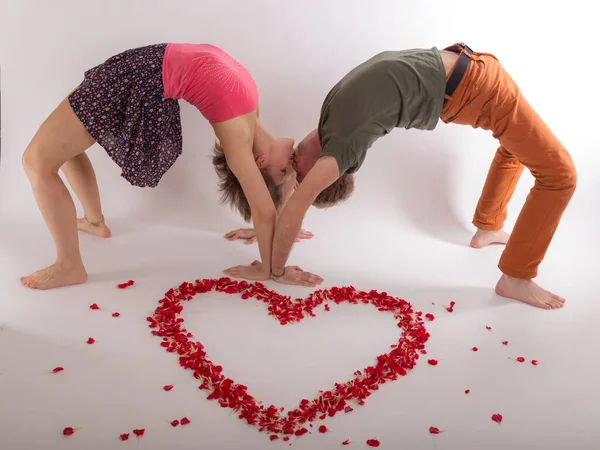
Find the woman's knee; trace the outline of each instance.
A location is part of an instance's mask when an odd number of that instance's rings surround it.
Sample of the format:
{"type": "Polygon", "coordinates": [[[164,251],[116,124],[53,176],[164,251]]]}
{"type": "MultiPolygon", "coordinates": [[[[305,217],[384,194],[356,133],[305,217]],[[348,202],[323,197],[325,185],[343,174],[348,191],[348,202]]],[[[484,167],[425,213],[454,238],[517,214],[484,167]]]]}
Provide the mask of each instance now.
{"type": "Polygon", "coordinates": [[[39,143],[34,140],[27,148],[23,154],[22,159],[22,164],[25,171],[28,176],[49,174],[58,172],[58,168],[54,162],[48,157],[47,150],[44,145],[39,143]]]}

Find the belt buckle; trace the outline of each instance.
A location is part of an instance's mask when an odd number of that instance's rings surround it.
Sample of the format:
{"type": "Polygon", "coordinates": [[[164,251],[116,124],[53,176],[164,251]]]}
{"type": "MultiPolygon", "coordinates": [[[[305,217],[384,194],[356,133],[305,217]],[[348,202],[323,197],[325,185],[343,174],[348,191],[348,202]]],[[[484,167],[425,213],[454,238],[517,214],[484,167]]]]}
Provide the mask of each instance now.
{"type": "Polygon", "coordinates": [[[473,50],[463,42],[461,41],[457,44],[465,50],[470,54],[473,53],[473,50]]]}

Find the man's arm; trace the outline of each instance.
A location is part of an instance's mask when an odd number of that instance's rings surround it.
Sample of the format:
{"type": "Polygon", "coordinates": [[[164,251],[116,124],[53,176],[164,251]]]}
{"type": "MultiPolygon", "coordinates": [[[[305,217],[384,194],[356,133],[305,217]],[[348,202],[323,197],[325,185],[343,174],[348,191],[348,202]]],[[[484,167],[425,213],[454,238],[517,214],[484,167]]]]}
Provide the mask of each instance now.
{"type": "Polygon", "coordinates": [[[326,188],[339,178],[339,169],[335,158],[326,156],[319,159],[290,198],[282,210],[278,218],[273,244],[273,253],[271,261],[271,271],[276,276],[284,273],[286,263],[303,221],[304,215],[318,195],[326,188]]]}

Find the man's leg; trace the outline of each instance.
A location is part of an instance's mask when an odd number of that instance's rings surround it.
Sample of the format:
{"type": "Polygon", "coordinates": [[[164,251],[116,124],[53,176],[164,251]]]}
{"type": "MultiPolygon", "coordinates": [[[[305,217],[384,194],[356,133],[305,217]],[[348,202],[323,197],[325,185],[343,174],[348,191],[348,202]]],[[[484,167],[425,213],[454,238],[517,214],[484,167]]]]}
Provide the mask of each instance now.
{"type": "Polygon", "coordinates": [[[471,61],[453,95],[447,95],[441,119],[446,123],[455,123],[491,130],[502,146],[530,171],[535,178],[535,183],[518,218],[499,263],[503,275],[496,286],[496,291],[499,295],[518,300],[537,307],[548,309],[562,307],[565,300],[542,288],[531,280],[537,276],[538,267],[544,257],[565,209],[570,201],[576,187],[577,175],[570,155],[522,95],[517,85],[492,55],[481,53],[472,53],[466,49],[462,52],[468,54],[471,61]]]}
{"type": "Polygon", "coordinates": [[[576,188],[577,176],[573,161],[567,151],[522,95],[514,82],[494,58],[486,57],[486,68],[495,80],[496,90],[494,94],[495,100],[484,111],[490,121],[489,126],[502,146],[515,156],[535,176],[535,182],[519,215],[510,238],[499,262],[499,267],[504,274],[497,284],[496,291],[499,295],[522,301],[534,306],[549,309],[562,307],[565,299],[543,289],[531,280],[537,276],[538,267],[545,255],[563,214],[576,188]]]}
{"type": "Polygon", "coordinates": [[[507,216],[507,205],[511,198],[524,167],[513,154],[507,151],[504,147],[500,146],[497,150],[489,170],[473,219],[473,223],[478,230],[471,241],[471,246],[475,248],[482,248],[492,244],[506,244],[510,236],[502,228],[507,216]]]}

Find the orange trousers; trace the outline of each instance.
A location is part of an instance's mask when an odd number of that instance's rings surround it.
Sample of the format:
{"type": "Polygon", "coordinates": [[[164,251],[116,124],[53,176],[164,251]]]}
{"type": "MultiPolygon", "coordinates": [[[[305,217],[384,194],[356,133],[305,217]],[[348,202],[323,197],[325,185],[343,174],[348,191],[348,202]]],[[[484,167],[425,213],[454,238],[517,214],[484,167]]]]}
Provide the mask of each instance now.
{"type": "MultiPolygon", "coordinates": [[[[444,123],[462,124],[491,131],[500,144],[492,162],[474,216],[473,223],[478,229],[493,231],[501,229],[507,215],[507,206],[524,167],[528,168],[536,180],[528,195],[499,263],[500,270],[506,275],[523,279],[531,279],[537,276],[538,268],[544,257],[562,216],[576,188],[577,174],[570,155],[526,100],[513,80],[503,68],[495,56],[487,53],[472,52],[469,56],[471,60],[462,79],[451,97],[447,95],[441,118],[444,123]]],[[[455,45],[445,49],[459,53],[466,53],[462,47],[455,45]]]]}

